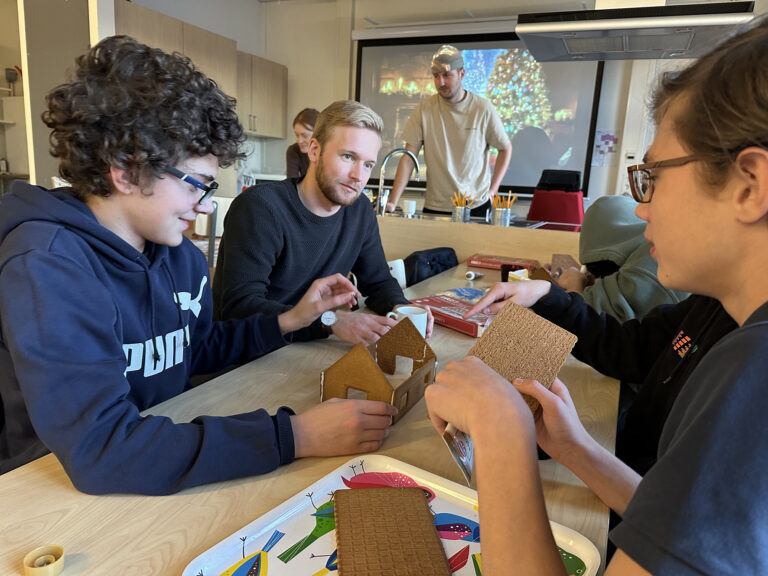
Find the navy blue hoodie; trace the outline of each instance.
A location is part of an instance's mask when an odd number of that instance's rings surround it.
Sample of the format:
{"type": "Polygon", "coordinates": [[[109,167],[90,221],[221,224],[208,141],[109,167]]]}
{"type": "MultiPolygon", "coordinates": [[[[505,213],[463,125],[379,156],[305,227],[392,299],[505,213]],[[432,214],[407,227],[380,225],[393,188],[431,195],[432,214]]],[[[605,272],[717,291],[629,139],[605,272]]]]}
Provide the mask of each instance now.
{"type": "Polygon", "coordinates": [[[274,417],[262,410],[228,417],[201,416],[189,423],[174,424],[168,417],[140,416],[139,412],[188,390],[190,374],[214,372],[234,363],[245,362],[285,344],[275,317],[256,316],[229,322],[213,322],[209,272],[203,254],[186,239],[176,248],[148,243],[144,254],[99,224],[91,210],[66,189],[50,190],[16,182],[13,192],[0,201],[0,395],[4,422],[0,421],[0,474],[51,451],[58,457],[75,486],[84,492],[166,494],[196,485],[267,472],[295,457],[289,409],[280,409],[274,417]]]}

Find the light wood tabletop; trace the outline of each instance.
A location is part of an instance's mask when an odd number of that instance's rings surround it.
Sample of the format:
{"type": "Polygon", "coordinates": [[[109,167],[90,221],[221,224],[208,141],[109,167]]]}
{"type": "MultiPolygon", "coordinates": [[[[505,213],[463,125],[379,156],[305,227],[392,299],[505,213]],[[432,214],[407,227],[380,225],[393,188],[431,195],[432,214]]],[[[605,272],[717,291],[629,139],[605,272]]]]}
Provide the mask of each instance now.
{"type": "MultiPolygon", "coordinates": [[[[170,496],[90,496],[75,490],[55,456],[48,455],[0,477],[0,575],[23,574],[22,561],[28,551],[47,544],[60,544],[65,550],[64,576],[80,574],[176,575],[201,553],[346,462],[350,456],[302,459],[264,475],[195,488],[170,496]]],[[[263,407],[272,412],[285,404],[301,412],[320,401],[320,373],[348,351],[351,345],[332,339],[290,345],[208,382],[176,398],[151,408],[148,413],[165,415],[181,423],[201,414],[228,415],[263,407]]],[[[596,545],[604,561],[608,524],[608,509],[568,470],[551,460],[540,464],[549,518],[582,533],[596,545]]],[[[379,452],[459,483],[461,473],[428,419],[423,399],[395,425],[379,452]]],[[[605,447],[614,448],[619,384],[570,357],[559,375],[570,391],[586,429],[605,447]]],[[[461,265],[406,290],[407,297],[414,298],[461,286],[487,287],[499,272],[489,270],[481,281],[468,282],[464,278],[466,267],[461,265]]],[[[438,357],[438,369],[450,360],[462,358],[476,339],[438,326],[429,342],[438,357]]]]}

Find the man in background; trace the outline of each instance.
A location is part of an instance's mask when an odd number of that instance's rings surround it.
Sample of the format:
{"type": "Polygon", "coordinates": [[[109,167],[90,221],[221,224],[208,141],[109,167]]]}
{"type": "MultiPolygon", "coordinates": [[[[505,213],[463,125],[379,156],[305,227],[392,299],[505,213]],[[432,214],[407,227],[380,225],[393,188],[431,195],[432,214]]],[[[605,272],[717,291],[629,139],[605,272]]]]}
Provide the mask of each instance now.
{"type": "MultiPolygon", "coordinates": [[[[318,119],[308,149],[310,165],[305,178],[258,185],[245,191],[234,200],[227,214],[218,257],[213,289],[215,316],[220,319],[241,318],[258,312],[277,315],[292,307],[315,279],[337,273],[346,275],[351,271],[357,279],[360,292],[367,297],[366,306],[379,314],[387,314],[395,305],[408,303],[398,283],[391,275],[384,255],[375,214],[368,199],[361,194],[375,164],[381,143],[382,120],[373,110],[355,101],[337,101],[323,110],[318,119]]],[[[372,343],[396,323],[388,317],[340,310],[323,316],[305,329],[294,332],[294,340],[311,340],[333,334],[344,341],[372,343]]],[[[432,318],[430,313],[427,330],[428,337],[432,330],[432,318]]]]}
{"type": "MultiPolygon", "coordinates": [[[[457,190],[472,199],[472,215],[484,215],[496,193],[510,161],[511,145],[500,118],[489,101],[464,89],[463,80],[465,73],[463,58],[459,49],[445,44],[432,56],[431,69],[437,94],[421,101],[409,118],[403,133],[406,148],[417,156],[422,145],[428,170],[424,213],[450,213],[452,208],[451,198],[457,190]],[[491,168],[489,160],[491,146],[498,150],[495,166],[491,168]]],[[[386,211],[393,212],[407,184],[414,162],[404,154],[400,159],[386,211]]]]}

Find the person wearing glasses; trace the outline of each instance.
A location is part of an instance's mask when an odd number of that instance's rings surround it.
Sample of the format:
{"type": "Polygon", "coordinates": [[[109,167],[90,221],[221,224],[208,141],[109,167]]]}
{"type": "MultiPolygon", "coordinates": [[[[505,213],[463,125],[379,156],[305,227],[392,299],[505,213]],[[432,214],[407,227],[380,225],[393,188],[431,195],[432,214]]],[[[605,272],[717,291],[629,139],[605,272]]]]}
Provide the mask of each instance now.
{"type": "MultiPolygon", "coordinates": [[[[768,351],[768,177],[768,20],[761,18],[740,35],[732,37],[676,76],[663,79],[652,104],[657,133],[642,165],[629,168],[637,215],[648,223],[645,236],[658,263],[658,277],[667,287],[704,295],[720,304],[737,326],[704,352],[687,340],[678,341],[680,354],[701,356],[681,388],[663,426],[656,463],[641,477],[593,440],[581,425],[565,385],[557,379],[549,391],[535,381],[517,380],[511,385],[475,357],[449,364],[426,391],[427,406],[438,431],[450,422],[474,437],[485,576],[507,573],[512,562],[521,573],[564,574],[547,521],[536,460],[535,442],[584,481],[623,521],[609,534],[617,549],[605,575],[765,574],[764,542],[768,527],[768,478],[768,427],[764,424],[768,400],[765,361],[768,351]],[[534,417],[518,392],[531,394],[543,407],[534,417]],[[514,490],[509,489],[509,477],[514,477],[514,490]]],[[[620,357],[627,352],[626,342],[609,343],[610,353],[620,357]]]]}
{"type": "Polygon", "coordinates": [[[211,214],[217,169],[239,158],[244,135],[231,99],[182,56],[167,54],[123,36],[106,38],[78,59],[74,80],[51,90],[43,120],[52,129],[51,150],[71,187],[49,190],[19,182],[0,206],[0,474],[53,451],[77,489],[93,494],[116,493],[167,494],[198,485],[267,472],[298,457],[375,451],[387,433],[395,408],[382,402],[344,400],[322,403],[299,415],[284,406],[273,415],[261,410],[226,417],[201,416],[188,423],[175,423],[165,417],[139,415],[141,411],[189,390],[191,374],[209,374],[263,355],[291,341],[293,332],[314,322],[324,311],[351,304],[359,293],[341,274],[315,280],[296,304],[277,316],[256,315],[228,323],[213,322],[210,283],[205,256],[183,236],[198,214],[211,214]]]}
{"type": "Polygon", "coordinates": [[[623,321],[607,311],[600,312],[577,291],[568,291],[559,285],[556,278],[552,283],[540,280],[496,284],[465,314],[467,318],[479,312],[496,313],[510,300],[531,310],[576,335],[579,339],[572,352],[574,356],[604,374],[623,382],[617,427],[616,455],[640,474],[644,474],[656,461],[659,441],[665,421],[682,387],[707,351],[738,325],[716,299],[703,295],[692,295],[678,303],[663,304],[655,307],[642,317],[623,321]]]}

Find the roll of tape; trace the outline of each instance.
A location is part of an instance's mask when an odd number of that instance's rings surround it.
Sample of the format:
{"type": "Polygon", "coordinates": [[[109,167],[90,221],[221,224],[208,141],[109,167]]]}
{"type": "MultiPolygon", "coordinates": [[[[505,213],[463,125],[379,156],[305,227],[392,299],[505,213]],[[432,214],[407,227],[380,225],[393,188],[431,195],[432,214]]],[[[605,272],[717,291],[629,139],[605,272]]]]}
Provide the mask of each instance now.
{"type": "Polygon", "coordinates": [[[24,559],[24,566],[25,576],[57,576],[63,570],[63,556],[64,552],[62,546],[53,545],[36,548],[28,553],[24,559]]]}

